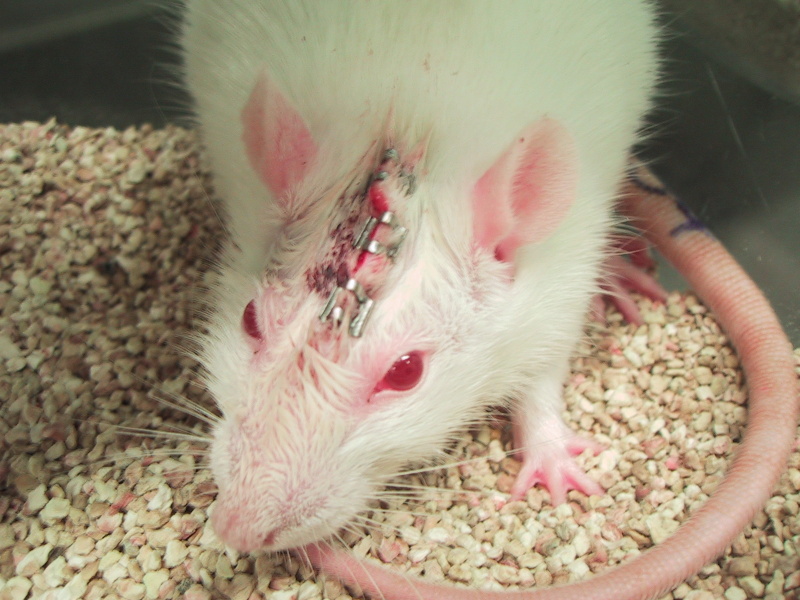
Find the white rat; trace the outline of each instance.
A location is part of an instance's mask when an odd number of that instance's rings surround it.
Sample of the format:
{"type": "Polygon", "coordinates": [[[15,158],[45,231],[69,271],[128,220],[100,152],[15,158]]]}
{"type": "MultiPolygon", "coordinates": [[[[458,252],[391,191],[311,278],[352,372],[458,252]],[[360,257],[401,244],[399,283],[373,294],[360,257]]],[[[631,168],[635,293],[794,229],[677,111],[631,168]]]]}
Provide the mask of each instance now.
{"type": "MultiPolygon", "coordinates": [[[[576,466],[570,455],[594,445],[572,434],[561,419],[563,379],[604,262],[618,187],[658,76],[657,35],[650,3],[643,0],[392,0],[188,0],[184,39],[187,73],[229,227],[207,334],[201,337],[201,358],[222,415],[214,433],[210,462],[220,491],[211,521],[223,541],[240,551],[296,548],[323,570],[387,600],[510,597],[428,584],[359,561],[320,542],[355,520],[383,483],[406,464],[439,457],[454,433],[482,417],[491,404],[509,404],[524,465],[512,493],[519,498],[533,484],[543,482],[558,503],[571,487],[591,494],[603,491],[576,466]]],[[[630,171],[625,213],[637,221],[716,313],[739,351],[751,391],[748,432],[729,475],[705,506],[669,540],[624,566],[571,586],[514,593],[521,598],[622,600],[656,597],[721,553],[758,510],[779,476],[792,446],[799,404],[791,348],[767,302],[723,248],[656,184],[630,171]]],[[[636,275],[640,289],[654,289],[636,275]]]]}
{"type": "Polygon", "coordinates": [[[570,457],[593,444],[574,435],[562,420],[562,386],[598,280],[612,224],[612,204],[657,79],[657,34],[649,1],[558,0],[448,1],[188,0],[184,41],[187,76],[230,230],[201,359],[223,416],[214,434],[210,462],[219,490],[212,523],[224,542],[241,551],[288,549],[330,537],[365,509],[378,488],[405,465],[440,455],[453,435],[481,417],[491,405],[510,403],[524,463],[513,493],[519,497],[535,482],[546,484],[557,503],[570,487],[594,494],[602,491],[570,457]]]}

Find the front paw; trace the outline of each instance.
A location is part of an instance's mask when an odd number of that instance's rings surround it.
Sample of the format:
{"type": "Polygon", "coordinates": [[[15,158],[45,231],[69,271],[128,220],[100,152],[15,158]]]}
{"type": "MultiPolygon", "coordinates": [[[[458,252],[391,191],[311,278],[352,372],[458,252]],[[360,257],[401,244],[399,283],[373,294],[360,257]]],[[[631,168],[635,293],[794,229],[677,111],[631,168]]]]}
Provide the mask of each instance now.
{"type": "Polygon", "coordinates": [[[557,505],[565,502],[567,492],[572,489],[579,491],[587,495],[601,495],[605,492],[602,487],[585,473],[573,458],[588,449],[595,455],[603,449],[599,443],[569,433],[564,438],[536,444],[522,450],[522,467],[512,488],[511,497],[516,500],[523,498],[527,491],[536,484],[541,484],[549,490],[553,504],[557,505]]]}
{"type": "Polygon", "coordinates": [[[614,254],[607,259],[603,266],[603,276],[601,281],[602,293],[593,300],[593,313],[596,320],[605,321],[604,307],[607,302],[615,305],[627,322],[639,325],[643,323],[641,314],[630,292],[637,292],[653,300],[664,302],[667,297],[667,292],[658,282],[653,274],[655,262],[650,255],[648,246],[643,238],[635,236],[624,236],[615,240],[613,244],[616,251],[627,255],[614,254]]]}

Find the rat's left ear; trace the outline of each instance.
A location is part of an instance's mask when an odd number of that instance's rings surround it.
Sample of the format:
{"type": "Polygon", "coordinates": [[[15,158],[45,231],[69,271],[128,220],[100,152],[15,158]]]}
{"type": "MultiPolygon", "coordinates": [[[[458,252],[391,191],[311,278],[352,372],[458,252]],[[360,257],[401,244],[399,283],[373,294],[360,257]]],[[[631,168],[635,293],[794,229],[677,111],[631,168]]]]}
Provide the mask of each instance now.
{"type": "Polygon", "coordinates": [[[278,202],[286,202],[289,191],[306,176],[316,157],[318,148],[304,120],[281,91],[275,82],[266,71],[261,73],[242,112],[243,140],[249,161],[262,181],[272,192],[278,202]]]}
{"type": "Polygon", "coordinates": [[[472,196],[474,240],[478,245],[493,252],[498,260],[512,262],[517,249],[521,246],[544,240],[556,229],[566,215],[575,197],[577,184],[577,156],[571,137],[559,122],[551,118],[544,118],[526,129],[482,176],[475,185],[472,196]]]}

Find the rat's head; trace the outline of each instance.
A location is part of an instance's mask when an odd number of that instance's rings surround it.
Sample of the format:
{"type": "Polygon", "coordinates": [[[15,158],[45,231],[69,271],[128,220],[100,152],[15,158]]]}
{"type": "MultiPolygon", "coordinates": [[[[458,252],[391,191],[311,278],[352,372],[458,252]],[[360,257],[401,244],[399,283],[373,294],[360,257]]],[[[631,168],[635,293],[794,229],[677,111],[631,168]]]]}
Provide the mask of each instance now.
{"type": "Polygon", "coordinates": [[[321,165],[336,159],[325,155],[304,122],[267,76],[261,78],[243,112],[244,142],[250,162],[280,208],[282,228],[265,272],[255,279],[233,271],[223,272],[219,304],[202,351],[209,385],[223,413],[211,447],[211,466],[220,491],[213,517],[215,530],[226,543],[242,551],[291,548],[333,535],[369,505],[379,487],[406,464],[428,460],[440,453],[454,434],[515,387],[518,369],[503,343],[516,324],[507,307],[514,283],[516,248],[548,235],[566,214],[574,187],[573,151],[568,138],[556,123],[546,118],[510,141],[509,149],[469,182],[439,181],[426,175],[425,145],[417,143],[410,149],[381,138],[357,167],[357,172],[339,183],[319,182],[321,165]]]}

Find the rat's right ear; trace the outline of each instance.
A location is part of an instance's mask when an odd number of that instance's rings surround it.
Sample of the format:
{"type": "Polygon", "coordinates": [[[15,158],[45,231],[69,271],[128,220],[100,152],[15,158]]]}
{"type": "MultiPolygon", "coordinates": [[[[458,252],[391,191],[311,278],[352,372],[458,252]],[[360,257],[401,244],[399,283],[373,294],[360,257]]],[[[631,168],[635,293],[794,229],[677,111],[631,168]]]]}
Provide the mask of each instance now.
{"type": "Polygon", "coordinates": [[[285,198],[292,188],[303,179],[316,156],[318,149],[307,126],[298,112],[288,101],[268,74],[264,71],[259,77],[241,114],[243,129],[243,140],[250,163],[262,181],[271,191],[277,199],[285,198]]]}
{"type": "Polygon", "coordinates": [[[526,129],[479,179],[473,188],[472,199],[475,244],[493,252],[498,261],[513,262],[517,248],[544,240],[561,224],[575,198],[577,185],[577,154],[571,137],[564,126],[555,119],[546,117],[526,129]]]}

